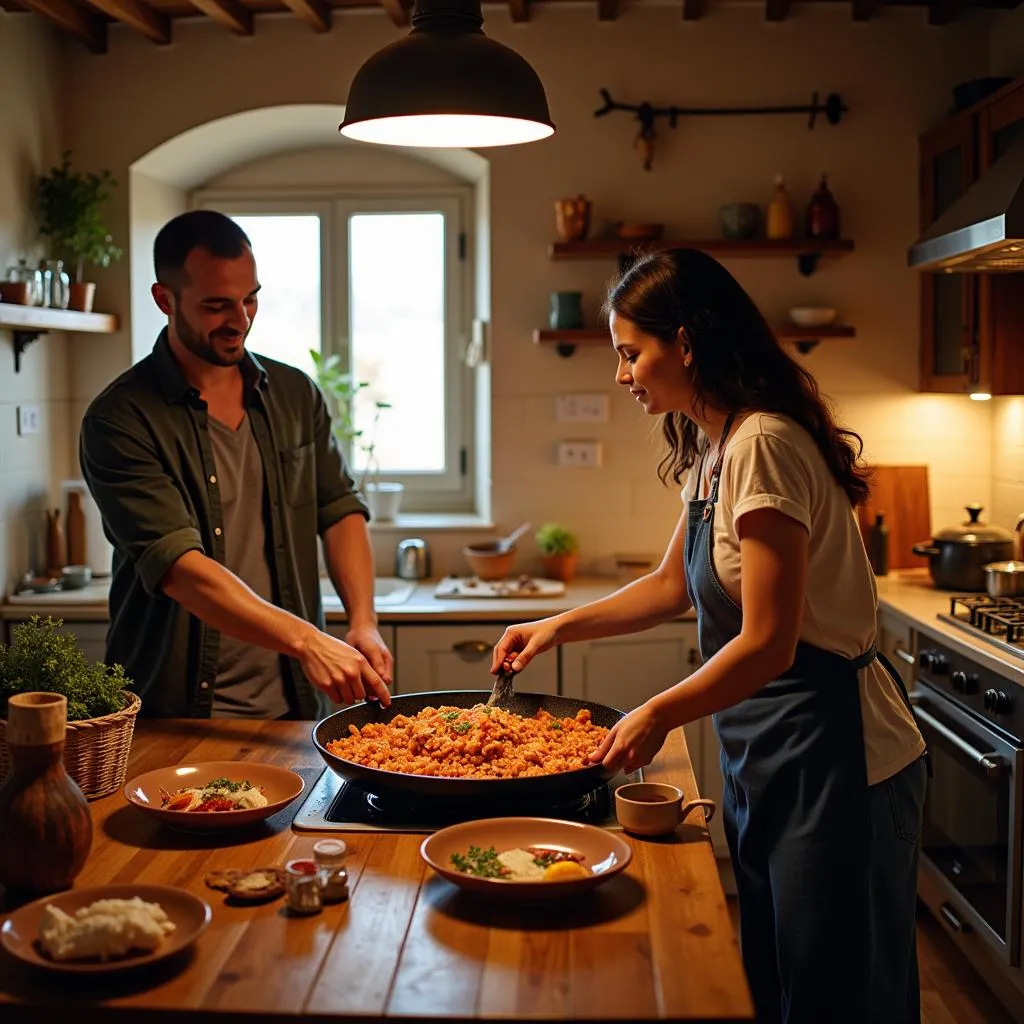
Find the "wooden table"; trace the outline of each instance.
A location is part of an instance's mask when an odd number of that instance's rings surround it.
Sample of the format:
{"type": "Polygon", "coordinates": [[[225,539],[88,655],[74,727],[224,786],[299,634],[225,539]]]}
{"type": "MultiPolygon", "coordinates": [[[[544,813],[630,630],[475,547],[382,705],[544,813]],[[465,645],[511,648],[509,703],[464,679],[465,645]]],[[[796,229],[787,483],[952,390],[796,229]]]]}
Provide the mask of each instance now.
{"type": "MultiPolygon", "coordinates": [[[[223,894],[205,887],[202,875],[211,869],[281,864],[291,857],[309,855],[316,835],[258,826],[255,833],[201,837],[165,830],[116,794],[91,804],[96,828],[93,849],[76,886],[132,881],[179,886],[205,898],[214,909],[211,925],[191,950],[138,972],[87,978],[32,970],[0,951],[0,1019],[6,1024],[118,1020],[179,1022],[221,1018],[276,1023],[312,1017],[343,1021],[503,1019],[612,1021],[749,1021],[753,1014],[735,937],[704,823],[683,825],[671,839],[630,840],[635,856],[628,870],[576,903],[530,907],[485,904],[426,869],[418,851],[423,836],[392,833],[348,833],[351,899],[311,917],[291,917],[280,899],[254,908],[225,905],[223,894]]],[[[310,723],[188,720],[138,721],[128,777],[166,764],[215,759],[263,760],[298,768],[321,763],[310,741],[310,723]]],[[[671,781],[696,795],[682,730],[676,730],[648,774],[649,780],[671,781]]]]}

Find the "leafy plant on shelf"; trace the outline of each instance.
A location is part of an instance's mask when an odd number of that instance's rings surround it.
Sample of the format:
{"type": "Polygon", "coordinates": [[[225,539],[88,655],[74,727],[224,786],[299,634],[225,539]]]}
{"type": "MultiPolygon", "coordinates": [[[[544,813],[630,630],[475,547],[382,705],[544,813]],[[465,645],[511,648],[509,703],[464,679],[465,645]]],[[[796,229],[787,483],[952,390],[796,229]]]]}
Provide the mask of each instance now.
{"type": "Polygon", "coordinates": [[[336,354],[325,356],[312,348],[310,352],[316,371],[318,385],[333,405],[332,430],[343,450],[350,458],[355,446],[364,453],[365,461],[363,470],[357,485],[361,492],[368,476],[379,476],[379,463],[375,458],[377,428],[382,411],[391,408],[390,403],[379,401],[374,402],[374,415],[369,430],[365,432],[356,426],[355,407],[357,397],[361,391],[370,386],[368,381],[355,381],[352,374],[343,370],[340,357],[336,354]]]}
{"type": "Polygon", "coordinates": [[[70,722],[104,716],[122,710],[129,701],[124,690],[132,685],[121,665],[108,666],[100,662],[90,663],[78,646],[75,635],[59,632],[63,620],[35,615],[13,628],[10,646],[0,645],[0,717],[6,717],[7,700],[14,694],[37,691],[57,693],[67,697],[67,717],[70,722]]]}
{"type": "Polygon", "coordinates": [[[65,151],[61,165],[53,167],[37,181],[36,208],[40,233],[48,239],[51,257],[64,260],[74,267],[75,281],[82,284],[85,264],[105,268],[122,257],[122,250],[115,245],[106,225],[104,208],[112,197],[116,183],[109,171],[104,169],[98,173],[76,171],[71,168],[71,151],[65,151]]]}
{"type": "Polygon", "coordinates": [[[561,525],[556,523],[543,524],[535,535],[535,541],[540,551],[546,555],[565,555],[575,553],[578,548],[578,541],[576,535],[561,525]]]}

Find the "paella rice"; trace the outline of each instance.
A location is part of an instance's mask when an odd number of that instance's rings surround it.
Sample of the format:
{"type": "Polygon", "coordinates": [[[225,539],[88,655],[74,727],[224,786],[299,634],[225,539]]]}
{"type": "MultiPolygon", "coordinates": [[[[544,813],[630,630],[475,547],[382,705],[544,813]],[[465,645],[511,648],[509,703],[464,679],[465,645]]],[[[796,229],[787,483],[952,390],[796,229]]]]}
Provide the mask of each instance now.
{"type": "Polygon", "coordinates": [[[573,717],[557,718],[542,709],[529,718],[495,707],[479,704],[469,708],[426,707],[413,716],[399,715],[387,723],[369,723],[360,728],[349,724],[349,735],[327,743],[327,749],[337,756],[368,767],[414,775],[459,778],[514,778],[554,774],[588,767],[587,755],[597,748],[609,729],[593,724],[589,709],[582,709],[573,717]]]}

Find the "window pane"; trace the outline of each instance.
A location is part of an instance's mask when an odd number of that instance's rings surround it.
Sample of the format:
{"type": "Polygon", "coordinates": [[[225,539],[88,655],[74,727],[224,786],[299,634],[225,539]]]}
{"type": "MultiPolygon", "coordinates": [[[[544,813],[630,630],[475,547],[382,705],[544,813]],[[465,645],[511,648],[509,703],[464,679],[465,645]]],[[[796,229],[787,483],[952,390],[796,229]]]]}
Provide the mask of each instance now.
{"type": "MultiPolygon", "coordinates": [[[[376,401],[388,402],[393,408],[382,410],[377,424],[374,457],[382,472],[440,472],[445,470],[445,216],[440,212],[419,213],[355,214],[349,218],[350,298],[350,341],[355,380],[369,382],[357,398],[354,418],[366,444],[372,436],[376,401]]],[[[366,459],[365,450],[353,452],[356,467],[362,470],[366,459]]]]}
{"type": "Polygon", "coordinates": [[[321,351],[321,219],[314,215],[243,215],[232,217],[251,239],[260,285],[258,310],[246,345],[250,351],[293,365],[315,378],[315,368],[308,350],[321,351]]]}

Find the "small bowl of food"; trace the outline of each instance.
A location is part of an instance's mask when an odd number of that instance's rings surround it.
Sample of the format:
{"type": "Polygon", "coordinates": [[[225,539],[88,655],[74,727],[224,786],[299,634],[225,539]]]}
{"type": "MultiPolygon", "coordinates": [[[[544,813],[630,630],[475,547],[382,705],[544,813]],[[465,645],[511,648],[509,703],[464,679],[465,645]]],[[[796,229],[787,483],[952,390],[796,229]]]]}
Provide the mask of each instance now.
{"type": "Polygon", "coordinates": [[[482,544],[463,547],[463,555],[472,574],[480,579],[489,581],[506,579],[510,574],[516,558],[517,550],[515,546],[505,550],[498,548],[497,542],[490,544],[482,544]]]}
{"type": "Polygon", "coordinates": [[[68,565],[61,568],[61,581],[62,589],[67,590],[84,589],[92,581],[92,571],[89,565],[68,565]]]}
{"type": "Polygon", "coordinates": [[[830,325],[836,320],[837,312],[834,308],[826,307],[806,306],[808,307],[793,307],[789,309],[788,314],[791,321],[798,326],[809,327],[821,327],[830,325]]]}
{"type": "Polygon", "coordinates": [[[224,831],[250,825],[268,818],[296,799],[304,790],[304,779],[292,770],[271,764],[235,761],[214,761],[166,767],[150,771],[131,780],[124,787],[124,796],[132,804],[164,824],[182,831],[224,831]]]}

